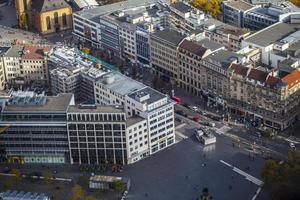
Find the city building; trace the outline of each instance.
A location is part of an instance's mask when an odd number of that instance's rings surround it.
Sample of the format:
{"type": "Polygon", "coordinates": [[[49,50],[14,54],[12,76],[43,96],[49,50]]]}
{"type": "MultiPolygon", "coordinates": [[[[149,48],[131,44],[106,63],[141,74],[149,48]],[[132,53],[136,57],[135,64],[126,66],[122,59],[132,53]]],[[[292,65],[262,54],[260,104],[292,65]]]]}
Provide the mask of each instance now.
{"type": "Polygon", "coordinates": [[[30,163],[69,163],[69,149],[66,123],[67,115],[67,110],[70,105],[74,104],[74,99],[72,94],[61,94],[57,96],[49,97],[42,95],[38,95],[32,92],[13,92],[4,105],[2,106],[0,125],[5,131],[0,135],[0,144],[5,150],[6,157],[9,162],[30,163]]]}
{"type": "Polygon", "coordinates": [[[270,66],[277,69],[279,63],[283,61],[292,57],[299,61],[299,57],[298,53],[300,36],[300,24],[297,20],[293,20],[293,17],[297,18],[298,15],[295,15],[289,20],[285,22],[278,22],[268,27],[249,36],[242,41],[242,48],[249,47],[254,48],[258,48],[261,52],[261,62],[266,65],[270,66]]]}
{"type": "Polygon", "coordinates": [[[73,23],[74,25],[73,30],[73,34],[77,37],[82,41],[86,42],[93,46],[98,48],[102,48],[102,41],[112,50],[117,50],[117,54],[121,53],[120,52],[119,41],[119,33],[118,26],[114,23],[113,25],[106,17],[113,13],[119,13],[116,11],[124,11],[132,9],[141,9],[153,6],[157,0],[129,0],[121,2],[106,5],[93,7],[89,9],[84,9],[73,14],[73,23]],[[103,35],[106,40],[101,40],[103,35]],[[114,37],[108,37],[111,33],[114,37]],[[110,44],[109,41],[113,41],[114,44],[110,44]]]}
{"type": "Polygon", "coordinates": [[[10,48],[10,47],[1,46],[0,49],[0,90],[4,90],[5,89],[5,85],[6,81],[5,72],[4,57],[3,57],[10,48]]]}
{"type": "Polygon", "coordinates": [[[206,37],[210,40],[224,46],[227,50],[234,52],[239,51],[241,48],[241,43],[245,38],[251,34],[250,30],[242,28],[240,28],[225,24],[224,24],[217,26],[214,25],[211,27],[204,28],[206,37]]]}
{"type": "Polygon", "coordinates": [[[189,92],[198,96],[201,94],[202,88],[202,83],[204,83],[205,77],[205,69],[201,67],[201,60],[213,52],[214,52],[223,48],[222,46],[215,43],[207,41],[207,39],[202,40],[198,41],[190,41],[185,39],[179,46],[179,53],[178,57],[179,57],[178,83],[180,87],[189,92]]]}
{"type": "MultiPolygon", "coordinates": [[[[129,116],[123,106],[115,105],[75,104],[74,95],[69,93],[60,94],[56,96],[46,96],[43,94],[37,94],[33,92],[13,92],[6,96],[2,97],[2,104],[0,126],[3,131],[0,136],[0,145],[4,152],[3,156],[10,162],[27,163],[51,163],[92,164],[110,163],[119,164],[130,164],[138,161],[174,143],[175,139],[174,129],[173,102],[165,102],[167,97],[151,89],[143,88],[153,95],[150,100],[140,102],[139,106],[145,107],[141,112],[141,116],[135,115],[129,116]],[[154,129],[149,127],[149,114],[159,115],[160,119],[159,123],[168,123],[158,127],[164,129],[155,134],[161,137],[153,139],[154,129]],[[149,104],[149,108],[144,104],[149,104]]],[[[153,125],[158,123],[150,121],[153,125]]]]}
{"type": "Polygon", "coordinates": [[[58,0],[54,1],[48,0],[15,0],[16,11],[19,24],[20,28],[33,28],[43,34],[47,34],[69,29],[73,28],[72,27],[72,10],[71,6],[67,4],[64,0],[58,0]]]}
{"type": "Polygon", "coordinates": [[[299,70],[295,69],[289,73],[280,74],[279,72],[267,72],[261,69],[242,65],[232,64],[229,70],[231,75],[230,82],[230,99],[228,99],[227,104],[228,110],[232,113],[257,121],[261,125],[278,130],[283,130],[295,123],[299,119],[300,113],[299,104],[300,106],[300,74],[299,70]]]}
{"type": "Polygon", "coordinates": [[[245,1],[241,0],[230,0],[222,2],[223,17],[223,21],[230,24],[235,26],[240,27],[248,28],[254,30],[260,30],[285,19],[289,15],[295,13],[299,14],[300,10],[298,7],[289,2],[285,2],[277,3],[276,2],[267,4],[261,3],[253,5],[245,1]]]}
{"type": "Polygon", "coordinates": [[[173,3],[171,3],[168,7],[170,11],[169,17],[170,25],[174,26],[173,27],[173,28],[177,28],[182,30],[186,32],[190,32],[195,30],[201,25],[203,21],[207,19],[207,16],[201,11],[182,1],[177,1],[173,3]]]}
{"type": "Polygon", "coordinates": [[[49,62],[52,68],[50,72],[51,91],[54,96],[60,93],[73,93],[77,102],[94,103],[94,82],[98,80],[102,76],[108,72],[108,70],[101,68],[103,67],[99,64],[94,65],[94,63],[90,61],[85,60],[75,49],[62,46],[63,47],[55,47],[49,55],[49,62]]]}
{"type": "Polygon", "coordinates": [[[70,145],[70,153],[71,163],[80,163],[78,164],[86,163],[90,164],[111,163],[127,164],[126,128],[126,115],[121,107],[109,106],[83,105],[74,105],[69,107],[67,112],[68,116],[68,134],[70,145]]]}
{"type": "Polygon", "coordinates": [[[228,68],[233,64],[241,62],[240,57],[238,54],[221,49],[221,50],[215,52],[203,58],[200,65],[204,69],[205,73],[203,78],[204,80],[201,87],[203,96],[206,101],[208,105],[214,106],[218,108],[222,108],[222,109],[226,108],[226,101],[230,95],[230,88],[228,72],[228,68]]]}
{"type": "Polygon", "coordinates": [[[244,23],[243,16],[244,18],[244,13],[255,8],[256,7],[242,0],[228,0],[226,1],[222,1],[223,20],[224,22],[237,27],[244,27],[244,23]]]}
{"type": "Polygon", "coordinates": [[[36,46],[32,45],[22,46],[15,45],[11,47],[2,54],[3,65],[4,67],[5,81],[8,85],[8,87],[12,87],[16,85],[24,86],[29,85],[43,86],[47,86],[49,82],[48,57],[47,56],[51,49],[49,46],[36,46]]]}
{"type": "Polygon", "coordinates": [[[133,159],[137,159],[149,155],[150,155],[175,143],[174,114],[174,102],[170,101],[167,96],[151,88],[120,74],[113,74],[113,73],[106,75],[95,84],[95,95],[96,103],[102,105],[115,105],[124,106],[127,117],[132,117],[139,116],[146,120],[148,142],[146,139],[144,122],[142,119],[136,120],[141,124],[137,126],[143,130],[135,130],[135,128],[130,125],[128,130],[129,142],[133,142],[133,147],[129,146],[129,152],[133,157],[133,155],[138,157],[133,159]]]}
{"type": "Polygon", "coordinates": [[[171,29],[164,29],[166,30],[159,31],[152,34],[151,35],[151,42],[150,40],[151,48],[151,64],[152,68],[156,70],[157,73],[167,77],[171,79],[171,80],[175,80],[177,79],[178,69],[178,48],[180,44],[187,36],[181,33],[171,29]]]}

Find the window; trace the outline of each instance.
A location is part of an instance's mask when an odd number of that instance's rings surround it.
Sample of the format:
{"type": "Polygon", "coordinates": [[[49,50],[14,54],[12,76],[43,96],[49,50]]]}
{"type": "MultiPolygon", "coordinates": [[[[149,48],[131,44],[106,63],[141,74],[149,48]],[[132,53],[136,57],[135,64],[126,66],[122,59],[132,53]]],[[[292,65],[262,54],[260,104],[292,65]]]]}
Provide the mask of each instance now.
{"type": "Polygon", "coordinates": [[[56,26],[58,23],[58,13],[56,11],[54,14],[54,22],[56,26]]]}
{"type": "Polygon", "coordinates": [[[62,15],[62,19],[63,27],[66,27],[67,25],[67,20],[66,13],[63,13],[62,15]]]}
{"type": "Polygon", "coordinates": [[[46,17],[47,30],[50,30],[51,28],[51,21],[49,16],[46,17]]]}

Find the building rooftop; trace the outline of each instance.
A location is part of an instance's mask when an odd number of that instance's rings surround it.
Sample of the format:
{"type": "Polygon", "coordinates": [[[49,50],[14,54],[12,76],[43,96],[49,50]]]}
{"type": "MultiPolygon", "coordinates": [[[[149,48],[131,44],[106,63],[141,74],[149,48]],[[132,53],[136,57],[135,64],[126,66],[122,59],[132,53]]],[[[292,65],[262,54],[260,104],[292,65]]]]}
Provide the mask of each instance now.
{"type": "Polygon", "coordinates": [[[239,64],[235,64],[235,63],[231,65],[230,68],[234,73],[240,75],[244,77],[247,76],[247,71],[248,73],[249,68],[244,66],[245,65],[239,64]]]}
{"type": "Polygon", "coordinates": [[[192,53],[201,57],[203,57],[208,50],[208,49],[203,47],[199,44],[195,43],[197,42],[190,41],[185,39],[180,45],[179,48],[184,49],[192,53]]]}
{"type": "Polygon", "coordinates": [[[37,97],[31,95],[27,96],[19,96],[11,97],[7,105],[3,108],[3,112],[13,112],[17,113],[24,112],[36,113],[45,112],[66,112],[66,111],[68,107],[71,103],[73,96],[73,94],[69,93],[63,93],[65,94],[60,94],[56,96],[44,96],[45,100],[40,101],[40,102],[36,101],[37,103],[35,106],[33,100],[37,97]]]}
{"type": "Polygon", "coordinates": [[[10,200],[14,199],[15,200],[50,200],[50,197],[43,193],[29,192],[19,191],[15,191],[7,190],[7,191],[0,193],[0,199],[6,200],[10,199],[10,200]]]}
{"type": "Polygon", "coordinates": [[[140,122],[144,121],[145,119],[139,116],[133,116],[126,119],[126,126],[129,127],[140,122]]]}
{"type": "Polygon", "coordinates": [[[297,69],[296,69],[291,73],[282,78],[283,81],[288,84],[289,88],[293,88],[292,87],[300,82],[300,71],[297,69]]]}
{"type": "Polygon", "coordinates": [[[32,0],[32,4],[31,4],[34,10],[40,12],[44,12],[59,9],[63,8],[70,7],[65,1],[66,0],[32,0]]]}
{"type": "Polygon", "coordinates": [[[145,87],[132,93],[127,96],[135,100],[142,103],[147,103],[148,105],[153,103],[157,101],[162,99],[163,98],[167,97],[167,96],[149,87],[145,87]]]}
{"type": "Polygon", "coordinates": [[[259,81],[263,83],[265,82],[267,77],[268,77],[268,73],[257,69],[252,68],[254,69],[251,69],[248,75],[248,78],[254,80],[259,81]]]}
{"type": "Polygon", "coordinates": [[[181,42],[186,36],[177,31],[170,29],[164,29],[164,30],[156,32],[157,33],[152,34],[152,36],[168,42],[175,46],[178,46],[181,42]]]}
{"type": "Polygon", "coordinates": [[[242,11],[246,11],[252,8],[254,6],[244,1],[240,0],[231,0],[229,1],[224,1],[224,5],[225,4],[229,6],[242,11]]]}
{"type": "Polygon", "coordinates": [[[89,20],[99,23],[99,17],[105,14],[107,14],[118,11],[119,10],[123,10],[130,9],[136,7],[147,7],[147,6],[155,4],[158,0],[126,0],[128,1],[123,1],[116,3],[100,6],[88,9],[84,9],[76,13],[78,15],[89,20]]]}
{"type": "Polygon", "coordinates": [[[6,54],[6,52],[11,48],[9,47],[0,47],[0,56],[2,56],[6,54]]]}
{"type": "Polygon", "coordinates": [[[25,48],[24,46],[23,52],[22,59],[44,59],[44,56],[48,53],[50,52],[51,48],[49,47],[33,46],[26,46],[25,48]]]}
{"type": "Polygon", "coordinates": [[[124,113],[123,107],[119,106],[107,106],[91,104],[80,104],[78,105],[72,105],[68,107],[68,113],[124,113]]]}
{"type": "Polygon", "coordinates": [[[221,49],[221,50],[215,52],[209,55],[202,60],[206,60],[205,61],[216,63],[214,62],[220,63],[222,68],[226,70],[230,67],[231,63],[234,61],[239,59],[239,55],[236,53],[221,49]]]}
{"type": "Polygon", "coordinates": [[[300,24],[295,24],[279,22],[277,23],[272,25],[266,28],[251,35],[245,39],[245,42],[247,42],[259,45],[260,46],[267,46],[276,42],[290,35],[295,32],[300,30],[300,24]]]}
{"type": "Polygon", "coordinates": [[[15,45],[11,47],[5,54],[6,57],[20,57],[23,53],[23,48],[25,47],[21,46],[15,45]]]}
{"type": "Polygon", "coordinates": [[[189,13],[192,9],[192,7],[180,1],[178,2],[172,3],[170,6],[175,9],[183,13],[189,13]]]}
{"type": "Polygon", "coordinates": [[[219,49],[224,48],[224,46],[220,44],[213,41],[210,41],[210,40],[206,38],[198,41],[197,40],[197,44],[203,47],[204,48],[212,50],[210,51],[215,51],[219,49]]]}
{"type": "Polygon", "coordinates": [[[95,1],[97,0],[73,0],[76,4],[78,7],[79,8],[81,9],[85,7],[92,6],[96,6],[100,5],[95,1]]]}
{"type": "Polygon", "coordinates": [[[132,92],[136,91],[145,87],[145,85],[130,78],[118,73],[110,73],[100,78],[98,82],[100,82],[105,85],[105,87],[121,95],[126,95],[132,92]],[[114,80],[111,82],[107,83],[106,81],[107,75],[112,76],[110,77],[114,80]]]}

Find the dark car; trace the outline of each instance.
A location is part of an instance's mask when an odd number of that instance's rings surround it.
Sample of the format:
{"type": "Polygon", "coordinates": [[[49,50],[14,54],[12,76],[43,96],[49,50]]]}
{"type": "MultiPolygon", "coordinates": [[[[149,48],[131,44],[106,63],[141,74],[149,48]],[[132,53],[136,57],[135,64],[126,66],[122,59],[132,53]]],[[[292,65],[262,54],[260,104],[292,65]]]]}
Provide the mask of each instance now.
{"type": "Polygon", "coordinates": [[[180,110],[177,110],[176,113],[185,117],[187,117],[187,115],[184,111],[180,110]]]}

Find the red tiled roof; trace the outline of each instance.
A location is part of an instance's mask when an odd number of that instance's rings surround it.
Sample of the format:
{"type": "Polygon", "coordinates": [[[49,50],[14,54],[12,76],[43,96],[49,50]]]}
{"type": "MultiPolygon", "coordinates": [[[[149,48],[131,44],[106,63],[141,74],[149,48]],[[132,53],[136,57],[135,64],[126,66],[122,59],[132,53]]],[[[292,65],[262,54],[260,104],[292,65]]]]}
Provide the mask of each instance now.
{"type": "Polygon", "coordinates": [[[300,83],[300,71],[296,69],[296,70],[293,71],[289,74],[283,77],[282,80],[288,84],[289,88],[290,88],[297,84],[298,83],[300,83]]]}
{"type": "Polygon", "coordinates": [[[269,74],[265,72],[257,69],[251,69],[251,70],[248,75],[248,78],[258,81],[263,82],[265,82],[268,75],[269,74]]]}
{"type": "Polygon", "coordinates": [[[45,52],[49,52],[50,51],[50,47],[31,46],[26,46],[23,51],[24,52],[22,56],[22,59],[43,59],[44,57],[45,52]]]}
{"type": "Polygon", "coordinates": [[[188,40],[184,40],[180,45],[179,48],[185,49],[186,50],[192,53],[201,57],[203,56],[208,49],[205,48],[199,45],[194,42],[188,40]]]}
{"type": "Polygon", "coordinates": [[[265,85],[268,85],[272,87],[276,86],[277,84],[281,82],[281,79],[277,77],[272,76],[268,76],[268,77],[265,83],[267,84],[265,85]]]}
{"type": "Polygon", "coordinates": [[[249,68],[244,66],[240,64],[233,63],[230,68],[232,70],[233,70],[234,73],[242,76],[246,76],[249,69],[249,68]]]}

